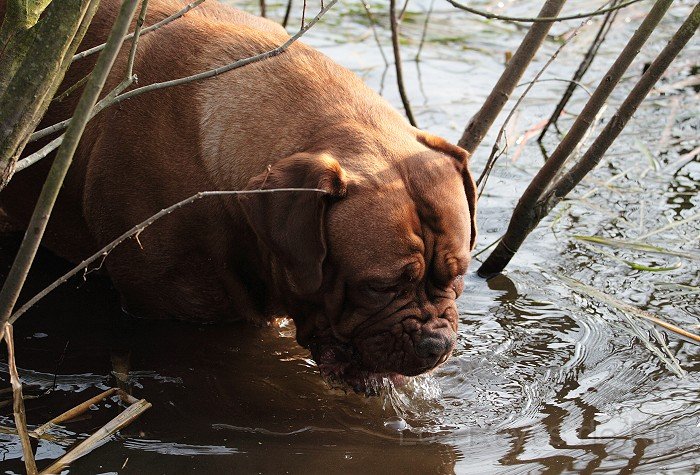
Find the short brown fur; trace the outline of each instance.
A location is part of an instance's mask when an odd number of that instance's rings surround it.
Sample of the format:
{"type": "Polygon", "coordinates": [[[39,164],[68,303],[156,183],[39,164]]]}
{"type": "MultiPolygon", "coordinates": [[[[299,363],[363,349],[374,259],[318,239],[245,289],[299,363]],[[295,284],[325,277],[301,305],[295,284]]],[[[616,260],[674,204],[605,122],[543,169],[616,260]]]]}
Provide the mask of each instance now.
{"type": "MultiPolygon", "coordinates": [[[[142,233],[139,240],[126,242],[108,256],[105,265],[129,312],[145,317],[211,321],[240,318],[254,320],[287,313],[296,320],[299,342],[312,349],[319,364],[349,381],[360,373],[417,374],[440,364],[453,349],[457,320],[455,300],[462,291],[461,276],[466,270],[475,240],[476,191],[464,150],[410,126],[404,118],[353,74],[299,41],[284,54],[207,80],[147,93],[103,111],[88,124],[46,234],[45,244],[57,254],[77,262],[132,226],[164,208],[199,191],[295,187],[321,188],[328,193],[287,193],[208,198],[162,219],[142,233]]],[[[186,76],[269,50],[289,38],[279,25],[210,1],[158,31],[142,36],[135,64],[138,86],[186,76]]],[[[25,224],[51,161],[47,160],[17,174],[0,196],[2,207],[16,223],[25,224]]],[[[119,8],[118,0],[104,0],[80,49],[103,43],[119,8]]],[[[147,24],[159,21],[185,5],[177,0],[150,0],[147,24]]],[[[51,106],[42,126],[70,117],[79,93],[51,106]]],[[[63,91],[90,72],[95,56],[74,63],[58,91],[63,91]]],[[[130,42],[126,42],[104,90],[109,91],[122,79],[130,42]]]]}

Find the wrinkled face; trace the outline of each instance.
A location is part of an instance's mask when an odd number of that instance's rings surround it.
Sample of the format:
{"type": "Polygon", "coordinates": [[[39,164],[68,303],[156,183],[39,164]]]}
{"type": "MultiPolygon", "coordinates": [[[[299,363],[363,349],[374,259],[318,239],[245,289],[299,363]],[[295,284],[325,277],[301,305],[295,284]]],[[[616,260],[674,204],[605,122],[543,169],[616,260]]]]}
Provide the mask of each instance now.
{"type": "Polygon", "coordinates": [[[455,345],[458,317],[455,301],[463,289],[463,279],[470,259],[471,237],[470,214],[462,177],[448,157],[443,154],[427,152],[410,158],[381,172],[373,182],[349,182],[346,197],[329,208],[326,222],[328,253],[324,267],[324,293],[326,325],[319,325],[305,338],[324,376],[343,380],[359,391],[365,390],[367,379],[387,377],[399,383],[406,376],[418,375],[434,368],[447,360],[455,345]]]}

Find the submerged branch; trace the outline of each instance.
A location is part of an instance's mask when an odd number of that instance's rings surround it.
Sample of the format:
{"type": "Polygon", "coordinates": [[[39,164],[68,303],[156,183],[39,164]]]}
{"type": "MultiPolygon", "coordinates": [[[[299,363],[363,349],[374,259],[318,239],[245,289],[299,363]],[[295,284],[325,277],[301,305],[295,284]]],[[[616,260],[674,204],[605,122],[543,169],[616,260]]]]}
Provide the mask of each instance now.
{"type": "Polygon", "coordinates": [[[29,475],[37,474],[37,468],[27,428],[23,394],[22,393],[22,387],[16,365],[14,346],[13,328],[11,324],[4,323],[3,331],[8,353],[8,369],[10,377],[13,395],[13,410],[16,427],[22,446],[26,470],[29,475]]]}
{"type": "Polygon", "coordinates": [[[83,414],[90,409],[90,407],[105,399],[115,393],[118,390],[115,388],[111,388],[85,401],[54,418],[34,430],[32,435],[39,437],[60,423],[73,419],[83,414]]]}
{"type": "Polygon", "coordinates": [[[42,474],[50,474],[61,473],[63,469],[79,458],[89,453],[93,450],[101,445],[105,440],[124,427],[128,425],[136,419],[144,412],[150,408],[152,404],[143,399],[141,399],[132,404],[117,416],[58,460],[41,472],[42,474]]]}

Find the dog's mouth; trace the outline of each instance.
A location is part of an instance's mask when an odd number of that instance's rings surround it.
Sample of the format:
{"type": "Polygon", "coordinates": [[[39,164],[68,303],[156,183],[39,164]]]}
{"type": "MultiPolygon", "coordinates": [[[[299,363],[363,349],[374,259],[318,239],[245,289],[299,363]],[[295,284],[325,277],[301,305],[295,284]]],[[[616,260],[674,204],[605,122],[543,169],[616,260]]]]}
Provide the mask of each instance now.
{"type": "Polygon", "coordinates": [[[352,345],[340,343],[324,346],[314,345],[311,350],[322,377],[331,387],[346,390],[350,389],[356,393],[370,396],[379,394],[383,388],[391,385],[398,387],[405,385],[411,377],[395,372],[377,372],[364,369],[359,364],[356,350],[352,345]]]}

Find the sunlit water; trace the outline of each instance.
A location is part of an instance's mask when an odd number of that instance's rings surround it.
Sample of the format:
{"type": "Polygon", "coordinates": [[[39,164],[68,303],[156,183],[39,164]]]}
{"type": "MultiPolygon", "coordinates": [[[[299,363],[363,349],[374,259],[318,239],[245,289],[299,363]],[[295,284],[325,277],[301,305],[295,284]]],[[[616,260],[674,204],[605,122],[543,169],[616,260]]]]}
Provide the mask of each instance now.
{"type": "MultiPolygon", "coordinates": [[[[321,379],[307,352],[296,345],[291,324],[283,319],[267,329],[240,325],[199,327],[179,323],[139,322],[133,330],[108,323],[120,310],[107,283],[92,275],[71,282],[22,318],[16,327],[17,359],[28,394],[41,396],[27,401],[27,419],[32,427],[115,384],[110,359],[130,353],[133,395],[149,400],[154,407],[111,441],[71,467],[71,472],[177,473],[204,472],[326,473],[332,470],[358,472],[558,473],[563,472],[698,472],[700,461],[700,348],[621,314],[595,299],[573,291],[557,275],[569,276],[693,331],[700,332],[700,280],[697,261],[681,258],[682,267],[666,272],[635,271],[619,259],[672,268],[678,258],[585,245],[573,238],[574,234],[636,239],[676,220],[691,220],[645,238],[648,242],[671,249],[698,252],[700,221],[691,219],[699,212],[700,163],[692,151],[699,146],[700,102],[696,89],[671,87],[694,72],[700,48],[696,37],[663,81],[666,93],[653,93],[594,175],[575,194],[579,198],[563,204],[533,234],[504,275],[486,282],[470,275],[460,302],[461,326],[457,351],[445,366],[398,389],[385,386],[378,397],[367,398],[328,387],[321,379]]],[[[477,110],[502,70],[505,52],[515,49],[525,30],[510,24],[484,21],[436,2],[419,63],[414,61],[429,2],[410,2],[403,26],[406,85],[420,126],[456,141],[469,117],[477,110]]],[[[548,116],[566,85],[550,80],[535,87],[509,125],[510,150],[495,169],[480,204],[480,250],[504,232],[513,204],[543,159],[533,139],[518,151],[518,138],[548,116]]],[[[339,4],[304,40],[354,70],[400,108],[391,67],[387,73],[360,3],[339,4]]],[[[122,410],[111,399],[41,440],[35,450],[41,468],[122,410]]],[[[620,13],[604,48],[583,81],[593,87],[650,4],[645,1],[620,13]]],[[[610,102],[607,117],[638,77],[643,64],[659,51],[692,2],[677,2],[610,102]]],[[[569,78],[598,27],[597,21],[582,30],[543,77],[569,78]]],[[[0,428],[0,457],[4,471],[22,472],[18,439],[0,428]]],[[[28,296],[60,274],[64,265],[44,252],[36,268],[28,296]]],[[[386,55],[391,58],[385,6],[377,4],[378,34],[386,55]]],[[[480,172],[505,113],[474,158],[474,169],[480,172]]],[[[547,42],[524,81],[529,79],[559,44],[556,37],[547,42]]],[[[18,238],[10,236],[2,239],[3,269],[7,269],[18,238]]],[[[505,10],[510,14],[531,15],[541,3],[527,1],[505,10]]],[[[575,1],[566,8],[572,13],[592,9],[591,2],[575,1]]],[[[565,33],[581,23],[577,20],[554,26],[553,35],[565,33]]],[[[566,110],[576,113],[586,96],[579,90],[566,110]]],[[[0,426],[14,426],[9,407],[3,407],[0,426]]],[[[499,11],[497,1],[468,3],[499,11]]],[[[268,5],[274,18],[280,18],[284,5],[268,5]]],[[[544,145],[551,151],[557,136],[551,132],[544,145]]],[[[565,114],[560,123],[564,131],[573,117],[565,114]]],[[[0,376],[7,383],[5,363],[0,376]]]]}

